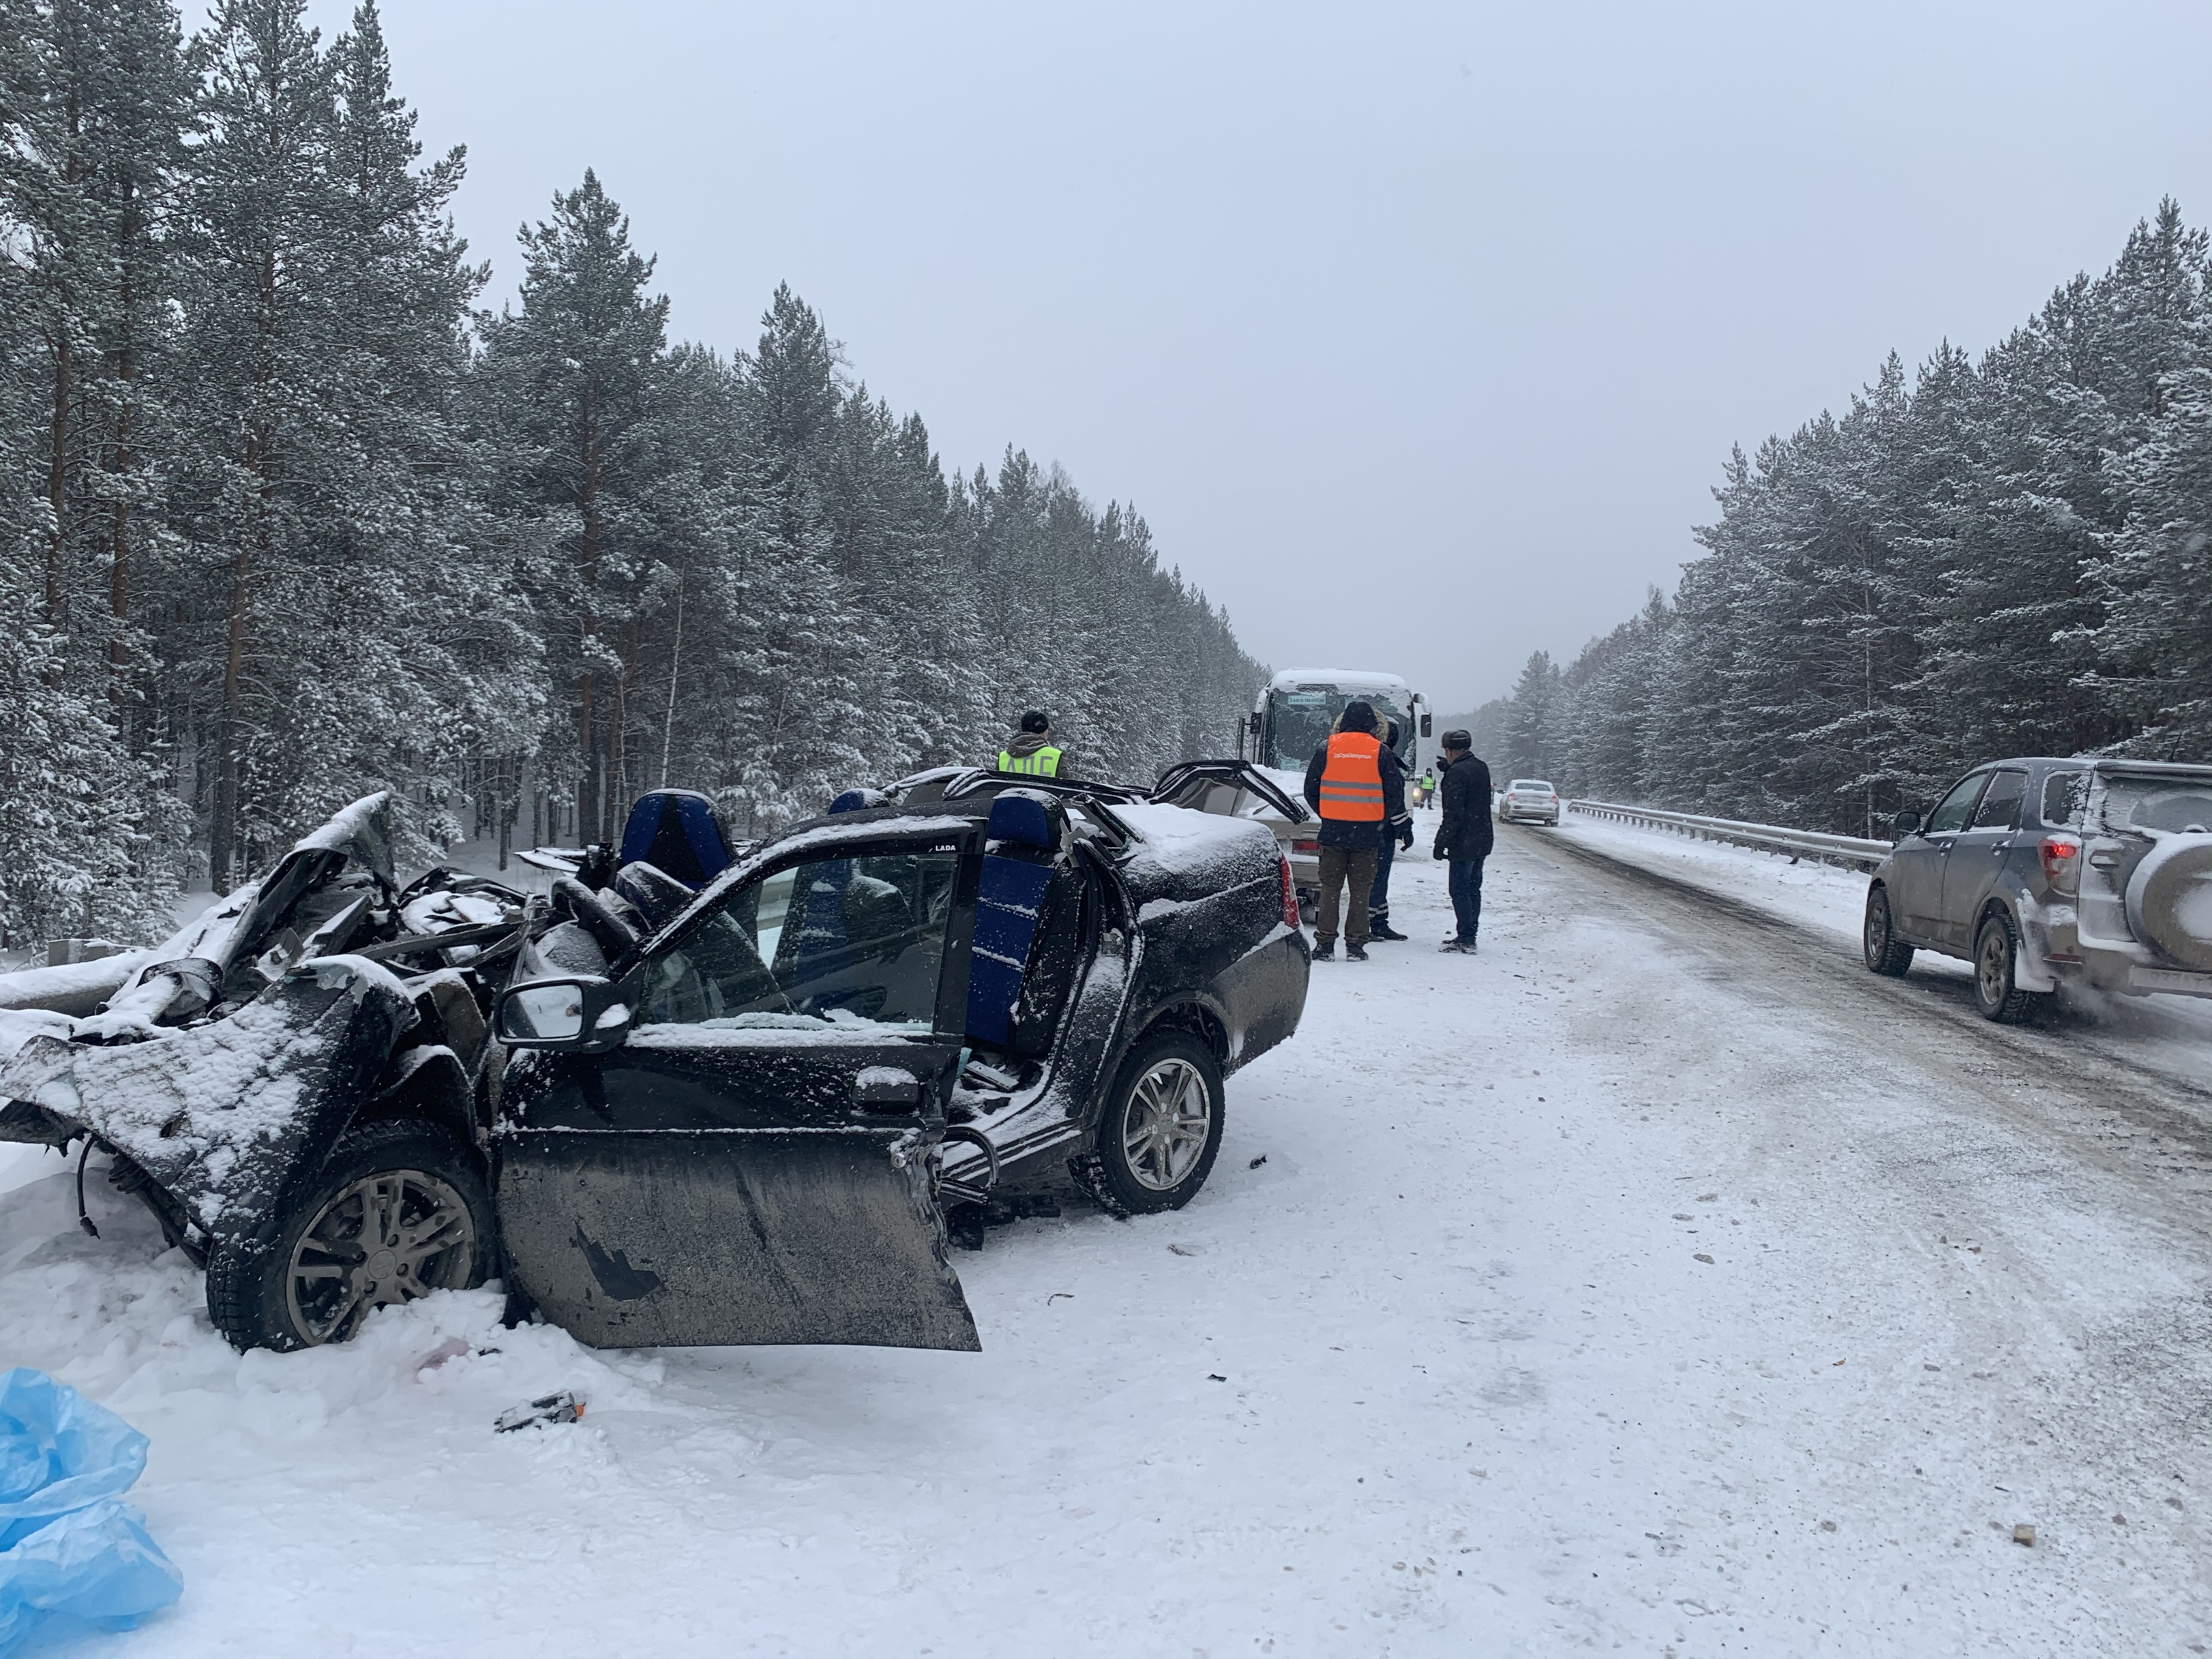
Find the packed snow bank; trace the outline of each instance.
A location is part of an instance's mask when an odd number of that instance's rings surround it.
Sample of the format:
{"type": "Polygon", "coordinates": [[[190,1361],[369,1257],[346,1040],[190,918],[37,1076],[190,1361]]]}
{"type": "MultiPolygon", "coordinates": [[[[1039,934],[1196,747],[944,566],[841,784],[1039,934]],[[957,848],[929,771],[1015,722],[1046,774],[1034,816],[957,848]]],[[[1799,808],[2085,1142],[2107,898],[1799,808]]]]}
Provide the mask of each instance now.
{"type": "Polygon", "coordinates": [[[143,966],[155,958],[151,951],[135,951],[76,963],[23,969],[0,975],[0,1011],[43,1009],[70,1015],[86,1015],[119,988],[143,966]]]}

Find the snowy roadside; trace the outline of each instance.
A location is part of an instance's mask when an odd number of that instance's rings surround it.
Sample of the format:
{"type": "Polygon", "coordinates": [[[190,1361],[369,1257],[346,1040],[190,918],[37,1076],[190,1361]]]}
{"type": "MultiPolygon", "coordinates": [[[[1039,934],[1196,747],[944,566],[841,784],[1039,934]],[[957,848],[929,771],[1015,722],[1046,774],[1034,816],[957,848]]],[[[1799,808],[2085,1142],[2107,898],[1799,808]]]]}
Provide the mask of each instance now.
{"type": "MultiPolygon", "coordinates": [[[[1798,926],[1839,939],[1854,955],[1858,950],[1868,883],[1865,872],[1723,843],[1702,842],[1667,831],[1638,829],[1568,812],[1559,829],[1532,832],[1538,836],[1558,836],[1615,860],[1756,907],[1798,926]]],[[[2076,997],[2074,1016],[2107,1032],[2135,1054],[2178,1077],[2203,1077],[2206,1044],[2212,1044],[2212,1000],[2165,994],[2142,998],[2098,997],[2085,993],[2076,997]]],[[[1962,961],[1922,950],[1911,970],[1917,976],[1966,982],[1972,969],[1962,961]]]]}
{"type": "Polygon", "coordinates": [[[1706,887],[1811,927],[1857,940],[1866,900],[1867,877],[1856,871],[1720,842],[1699,841],[1681,834],[1635,828],[1567,811],[1554,834],[1605,852],[1607,855],[1706,887]]]}
{"type": "Polygon", "coordinates": [[[1873,1052],[1809,993],[1741,979],[1515,836],[1494,860],[1481,957],[1437,956],[1446,912],[1438,867],[1411,857],[1399,867],[1397,917],[1417,941],[1318,972],[1304,1030],[1231,1082],[1229,1137],[1211,1185],[1186,1212],[1122,1225],[1084,1209],[993,1232],[983,1254],[957,1257],[986,1343],[980,1356],[815,1348],[591,1354],[554,1330],[501,1331],[490,1295],[445,1297],[377,1321],[347,1350],[236,1356],[208,1329],[193,1278],[140,1215],[93,1183],[100,1241],[82,1235],[60,1160],[0,1200],[0,1323],[9,1360],[46,1366],[132,1418],[155,1442],[140,1498],[188,1580],[181,1607],[110,1650],[130,1659],[258,1652],[471,1654],[1510,1654],[1589,1646],[1674,1655],[2160,1652],[2212,1638],[2204,1511],[2212,1468],[2195,1419],[2208,1386],[2204,1229],[1978,1106],[1979,1082],[1873,1052]],[[588,1397],[580,1425],[494,1435],[496,1412],[559,1387],[588,1397]]]}

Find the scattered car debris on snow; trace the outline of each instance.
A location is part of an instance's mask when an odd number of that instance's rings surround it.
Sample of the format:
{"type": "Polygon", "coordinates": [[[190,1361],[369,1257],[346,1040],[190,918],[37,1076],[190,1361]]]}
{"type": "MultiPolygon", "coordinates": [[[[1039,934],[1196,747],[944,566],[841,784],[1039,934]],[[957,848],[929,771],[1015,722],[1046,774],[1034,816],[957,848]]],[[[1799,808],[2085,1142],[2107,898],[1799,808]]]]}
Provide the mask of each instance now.
{"type": "Polygon", "coordinates": [[[501,1413],[494,1423],[495,1432],[510,1433],[529,1426],[576,1423],[584,1416],[587,1403],[570,1390],[562,1390],[535,1399],[501,1413]]]}

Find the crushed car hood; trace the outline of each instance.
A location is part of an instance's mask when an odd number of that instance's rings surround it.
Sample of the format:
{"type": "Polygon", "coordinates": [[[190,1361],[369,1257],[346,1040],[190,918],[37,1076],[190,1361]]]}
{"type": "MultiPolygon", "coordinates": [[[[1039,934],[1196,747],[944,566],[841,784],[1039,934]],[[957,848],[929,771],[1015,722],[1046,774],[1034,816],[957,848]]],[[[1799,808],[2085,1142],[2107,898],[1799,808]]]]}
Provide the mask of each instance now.
{"type": "Polygon", "coordinates": [[[58,1141],[79,1126],[131,1158],[183,1204],[204,1231],[218,1237],[246,1231],[275,1212],[287,1172],[313,1165],[380,1074],[396,1040],[417,1018],[407,990],[388,970],[360,957],[334,957],[311,963],[234,1017],[151,1041],[102,1047],[36,1035],[0,1071],[0,1126],[58,1141]]]}

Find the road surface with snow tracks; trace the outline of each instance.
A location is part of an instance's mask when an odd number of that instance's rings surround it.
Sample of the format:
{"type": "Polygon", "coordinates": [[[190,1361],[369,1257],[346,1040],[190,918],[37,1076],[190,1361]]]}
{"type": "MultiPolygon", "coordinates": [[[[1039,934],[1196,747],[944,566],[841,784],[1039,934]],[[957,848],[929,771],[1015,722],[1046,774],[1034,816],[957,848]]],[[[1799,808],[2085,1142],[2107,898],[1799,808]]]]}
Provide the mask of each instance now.
{"type": "Polygon", "coordinates": [[[987,1346],[979,1357],[823,1348],[592,1355],[548,1329],[500,1330],[494,1295],[445,1297],[378,1319],[349,1349],[240,1358],[209,1332],[193,1276],[123,1204],[94,1189],[101,1240],[82,1237],[58,1162],[0,1166],[0,1359],[47,1366],[126,1413],[155,1438],[141,1502],[188,1577],[181,1607],[110,1650],[140,1656],[258,1654],[2185,1654],[2209,1645],[2212,1215],[2202,1044],[2147,1038],[2132,1012],[2009,1032],[1978,1022],[1955,971],[1876,981],[1847,940],[1571,832],[1564,832],[1505,830],[1491,868],[1482,955],[1445,957],[1442,868],[1413,857],[1399,867],[1396,917],[1417,939],[1319,969],[1299,1037],[1231,1080],[1228,1140],[1209,1188],[1182,1213],[1121,1224],[1081,1207],[999,1230],[959,1263],[987,1346]],[[499,1409],[562,1385],[590,1400],[582,1424],[495,1437],[499,1409]]]}

